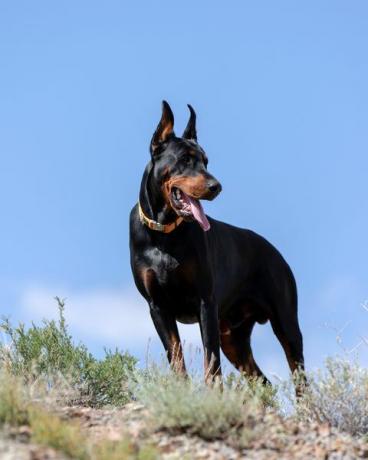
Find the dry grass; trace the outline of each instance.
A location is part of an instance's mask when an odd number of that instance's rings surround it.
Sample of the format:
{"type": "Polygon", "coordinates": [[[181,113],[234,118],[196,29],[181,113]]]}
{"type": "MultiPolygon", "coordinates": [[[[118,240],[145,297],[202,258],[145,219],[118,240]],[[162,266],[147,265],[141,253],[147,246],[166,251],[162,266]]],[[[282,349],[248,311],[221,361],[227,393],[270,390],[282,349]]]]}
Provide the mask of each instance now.
{"type": "Polygon", "coordinates": [[[223,439],[236,434],[254,417],[261,418],[268,409],[277,407],[277,402],[275,396],[275,390],[268,386],[263,385],[260,380],[254,379],[250,380],[240,376],[236,379],[230,379],[222,384],[218,381],[211,386],[205,385],[202,379],[194,376],[190,379],[180,378],[169,370],[167,370],[153,366],[149,369],[136,375],[133,392],[136,396],[148,409],[151,416],[151,422],[156,429],[164,429],[174,432],[185,432],[198,435],[205,439],[223,439]]]}
{"type": "MultiPolygon", "coordinates": [[[[368,431],[368,370],[363,368],[358,364],[346,358],[328,358],[325,363],[325,368],[314,373],[308,373],[308,380],[309,384],[305,391],[304,396],[298,400],[291,397],[296,416],[307,422],[326,423],[343,431],[355,436],[367,435],[368,431]]],[[[292,390],[288,384],[288,394],[293,395],[292,390]]]]}
{"type": "Polygon", "coordinates": [[[157,450],[149,445],[137,446],[122,435],[121,441],[113,441],[103,440],[96,443],[93,439],[90,439],[77,422],[65,420],[54,414],[46,407],[37,402],[39,398],[35,398],[30,390],[19,377],[13,375],[3,369],[0,373],[0,426],[6,431],[8,427],[14,428],[28,425],[31,441],[39,445],[50,447],[65,454],[72,459],[81,460],[152,460],[157,458],[157,450]]]}

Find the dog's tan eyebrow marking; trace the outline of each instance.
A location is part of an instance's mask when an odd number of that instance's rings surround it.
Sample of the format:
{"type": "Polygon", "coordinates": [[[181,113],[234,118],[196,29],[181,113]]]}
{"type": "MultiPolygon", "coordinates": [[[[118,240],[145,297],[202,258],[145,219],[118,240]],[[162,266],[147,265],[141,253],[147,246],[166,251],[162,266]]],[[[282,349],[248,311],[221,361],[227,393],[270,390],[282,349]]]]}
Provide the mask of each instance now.
{"type": "Polygon", "coordinates": [[[165,177],[169,176],[170,172],[171,172],[171,168],[168,166],[167,166],[163,169],[162,176],[165,177]]]}

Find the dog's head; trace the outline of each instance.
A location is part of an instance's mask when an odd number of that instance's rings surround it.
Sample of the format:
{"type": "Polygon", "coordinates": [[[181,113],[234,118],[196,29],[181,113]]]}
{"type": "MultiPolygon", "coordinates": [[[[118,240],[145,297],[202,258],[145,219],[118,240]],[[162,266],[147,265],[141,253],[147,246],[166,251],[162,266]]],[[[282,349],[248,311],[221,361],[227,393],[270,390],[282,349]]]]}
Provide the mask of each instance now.
{"type": "Polygon", "coordinates": [[[196,220],[206,232],[210,227],[199,200],[213,200],[221,191],[221,184],[207,170],[208,160],[206,154],[197,141],[196,124],[196,115],[192,107],[188,105],[190,112],[190,118],[181,138],[174,135],[174,116],[168,103],[163,101],[161,119],[153,135],[150,146],[150,150],[152,158],[154,178],[159,185],[166,204],[172,208],[176,214],[189,221],[196,220]]]}

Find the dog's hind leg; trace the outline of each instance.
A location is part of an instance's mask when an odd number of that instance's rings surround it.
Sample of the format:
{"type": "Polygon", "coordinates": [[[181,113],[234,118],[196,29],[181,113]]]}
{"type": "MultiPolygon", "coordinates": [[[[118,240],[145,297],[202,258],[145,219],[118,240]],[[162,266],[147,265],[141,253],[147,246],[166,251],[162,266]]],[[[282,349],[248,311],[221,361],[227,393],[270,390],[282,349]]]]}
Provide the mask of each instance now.
{"type": "Polygon", "coordinates": [[[304,367],[303,344],[302,336],[297,319],[298,318],[292,318],[285,324],[280,322],[276,317],[271,320],[271,325],[274,332],[284,350],[295,384],[297,396],[301,396],[303,392],[303,388],[308,384],[304,373],[304,367]],[[297,371],[301,372],[298,375],[297,371]]]}
{"type": "Polygon", "coordinates": [[[220,320],[220,342],[222,351],[227,358],[239,371],[251,376],[259,377],[266,383],[270,383],[258,366],[254,359],[250,342],[251,334],[256,320],[249,318],[237,326],[231,329],[229,321],[224,320],[220,320]]]}
{"type": "Polygon", "coordinates": [[[304,366],[303,345],[302,336],[297,319],[296,318],[288,320],[287,324],[280,322],[278,318],[272,318],[270,323],[275,334],[283,348],[291,371],[293,373],[297,370],[304,370],[304,366]]]}
{"type": "Polygon", "coordinates": [[[306,383],[304,371],[303,340],[299,325],[297,313],[297,297],[294,281],[291,286],[291,290],[288,289],[285,296],[277,302],[270,319],[272,328],[284,351],[291,371],[294,376],[296,371],[301,371],[300,378],[296,378],[296,393],[300,396],[303,387],[306,383]]]}

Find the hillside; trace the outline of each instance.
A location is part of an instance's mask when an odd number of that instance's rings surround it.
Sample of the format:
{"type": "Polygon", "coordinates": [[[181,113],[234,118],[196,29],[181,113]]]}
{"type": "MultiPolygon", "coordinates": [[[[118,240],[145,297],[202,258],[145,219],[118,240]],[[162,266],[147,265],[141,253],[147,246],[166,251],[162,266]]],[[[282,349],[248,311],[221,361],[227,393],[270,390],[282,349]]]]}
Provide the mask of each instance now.
{"type": "Polygon", "coordinates": [[[205,386],[200,376],[193,374],[189,380],[178,378],[167,367],[152,365],[145,370],[136,369],[134,357],[118,351],[108,352],[103,360],[96,360],[83,345],[75,345],[68,332],[64,317],[64,303],[58,299],[60,312],[59,322],[46,321],[40,326],[34,325],[28,329],[21,325],[15,327],[5,320],[1,326],[9,341],[0,345],[0,460],[77,459],[81,460],[134,459],[146,460],[153,459],[345,459],[368,458],[368,371],[343,358],[327,360],[325,369],[317,375],[308,375],[309,384],[300,400],[295,400],[292,380],[282,383],[276,388],[262,385],[260,381],[233,374],[227,376],[221,384],[217,382],[210,386],[205,386]]]}

